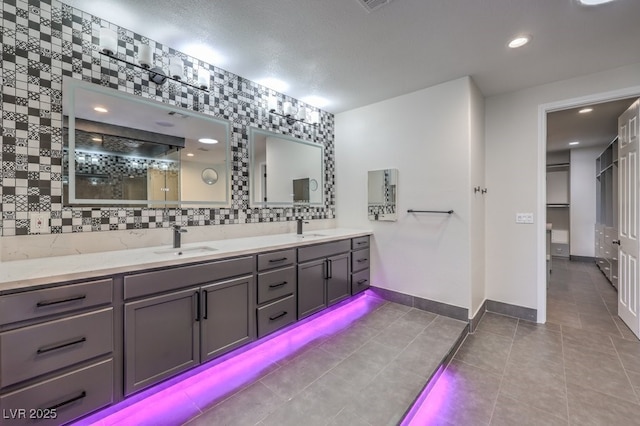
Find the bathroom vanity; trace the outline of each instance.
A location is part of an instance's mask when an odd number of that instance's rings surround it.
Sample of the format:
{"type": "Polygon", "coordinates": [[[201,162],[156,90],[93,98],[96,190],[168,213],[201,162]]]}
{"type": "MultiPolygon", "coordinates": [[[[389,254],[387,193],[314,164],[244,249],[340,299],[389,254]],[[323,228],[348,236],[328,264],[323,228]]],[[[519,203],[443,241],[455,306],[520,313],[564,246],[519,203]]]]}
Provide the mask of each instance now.
{"type": "Polygon", "coordinates": [[[36,416],[43,419],[41,424],[62,424],[119,401],[137,392],[259,339],[361,292],[369,286],[369,254],[370,232],[344,229],[327,229],[315,234],[287,234],[223,240],[184,245],[181,249],[153,248],[4,262],[0,271],[0,408],[3,413],[18,413],[10,410],[26,410],[26,418],[12,420],[12,424],[28,424],[36,416]]]}

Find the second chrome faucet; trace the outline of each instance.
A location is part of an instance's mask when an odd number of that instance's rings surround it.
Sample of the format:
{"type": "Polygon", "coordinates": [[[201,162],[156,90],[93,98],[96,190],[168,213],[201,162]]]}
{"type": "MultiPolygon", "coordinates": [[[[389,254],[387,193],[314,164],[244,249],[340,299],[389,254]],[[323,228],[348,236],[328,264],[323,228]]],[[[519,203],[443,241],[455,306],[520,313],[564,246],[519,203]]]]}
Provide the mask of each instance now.
{"type": "Polygon", "coordinates": [[[172,230],[173,228],[173,247],[176,248],[180,248],[181,246],[181,234],[187,232],[187,230],[183,228],[179,225],[173,225],[172,230]]]}

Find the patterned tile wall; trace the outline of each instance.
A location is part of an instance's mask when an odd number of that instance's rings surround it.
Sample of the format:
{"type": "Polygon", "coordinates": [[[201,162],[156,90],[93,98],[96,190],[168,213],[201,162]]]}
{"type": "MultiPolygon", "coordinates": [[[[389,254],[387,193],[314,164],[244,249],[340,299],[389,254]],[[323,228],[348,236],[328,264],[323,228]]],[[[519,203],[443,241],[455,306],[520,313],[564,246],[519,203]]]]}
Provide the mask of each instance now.
{"type": "MultiPolygon", "coordinates": [[[[166,227],[175,222],[190,226],[285,221],[300,217],[311,219],[334,218],[335,211],[334,116],[321,110],[321,124],[316,128],[298,123],[289,126],[283,118],[267,113],[268,88],[196,59],[149,39],[55,0],[3,0],[0,11],[0,70],[2,81],[0,100],[2,123],[0,142],[1,181],[0,192],[0,235],[29,235],[29,211],[51,212],[51,233],[81,232],[166,227]],[[63,148],[62,117],[62,76],[69,76],[159,101],[199,111],[231,122],[232,140],[231,208],[165,209],[96,207],[64,207],[63,202],[62,170],[63,148]],[[325,145],[325,202],[323,207],[253,208],[249,206],[249,164],[248,135],[251,126],[312,141],[325,145]],[[213,85],[208,93],[172,82],[160,87],[151,82],[145,72],[99,54],[99,27],[110,27],[118,32],[118,47],[116,56],[135,63],[136,44],[150,44],[155,54],[155,62],[168,69],[169,56],[177,55],[184,59],[186,80],[194,82],[199,66],[208,69],[213,77],[213,85]]],[[[300,101],[277,93],[280,103],[290,101],[296,106],[304,105],[300,101]]]]}

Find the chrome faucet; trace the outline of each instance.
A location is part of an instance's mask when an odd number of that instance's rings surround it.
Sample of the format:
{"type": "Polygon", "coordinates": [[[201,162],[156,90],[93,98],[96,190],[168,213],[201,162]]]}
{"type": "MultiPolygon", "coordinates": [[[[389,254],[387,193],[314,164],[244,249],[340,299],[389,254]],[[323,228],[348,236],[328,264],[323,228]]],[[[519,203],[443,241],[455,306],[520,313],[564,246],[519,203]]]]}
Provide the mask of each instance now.
{"type": "Polygon", "coordinates": [[[181,226],[176,224],[172,227],[174,232],[173,235],[173,247],[176,248],[180,248],[181,246],[181,234],[187,232],[187,230],[182,228],[181,226]]]}
{"type": "Polygon", "coordinates": [[[297,235],[302,235],[303,233],[303,223],[310,223],[307,221],[302,220],[304,219],[297,219],[297,235]]]}

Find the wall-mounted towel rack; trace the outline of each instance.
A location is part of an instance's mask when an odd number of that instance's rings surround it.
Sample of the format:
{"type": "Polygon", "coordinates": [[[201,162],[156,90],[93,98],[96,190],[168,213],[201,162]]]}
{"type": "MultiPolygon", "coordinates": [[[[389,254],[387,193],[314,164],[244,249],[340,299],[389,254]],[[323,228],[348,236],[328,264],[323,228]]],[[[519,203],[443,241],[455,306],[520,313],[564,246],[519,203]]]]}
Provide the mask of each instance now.
{"type": "Polygon", "coordinates": [[[432,210],[418,210],[410,209],[406,211],[409,213],[434,213],[451,214],[455,211],[451,210],[444,211],[432,210]]]}

